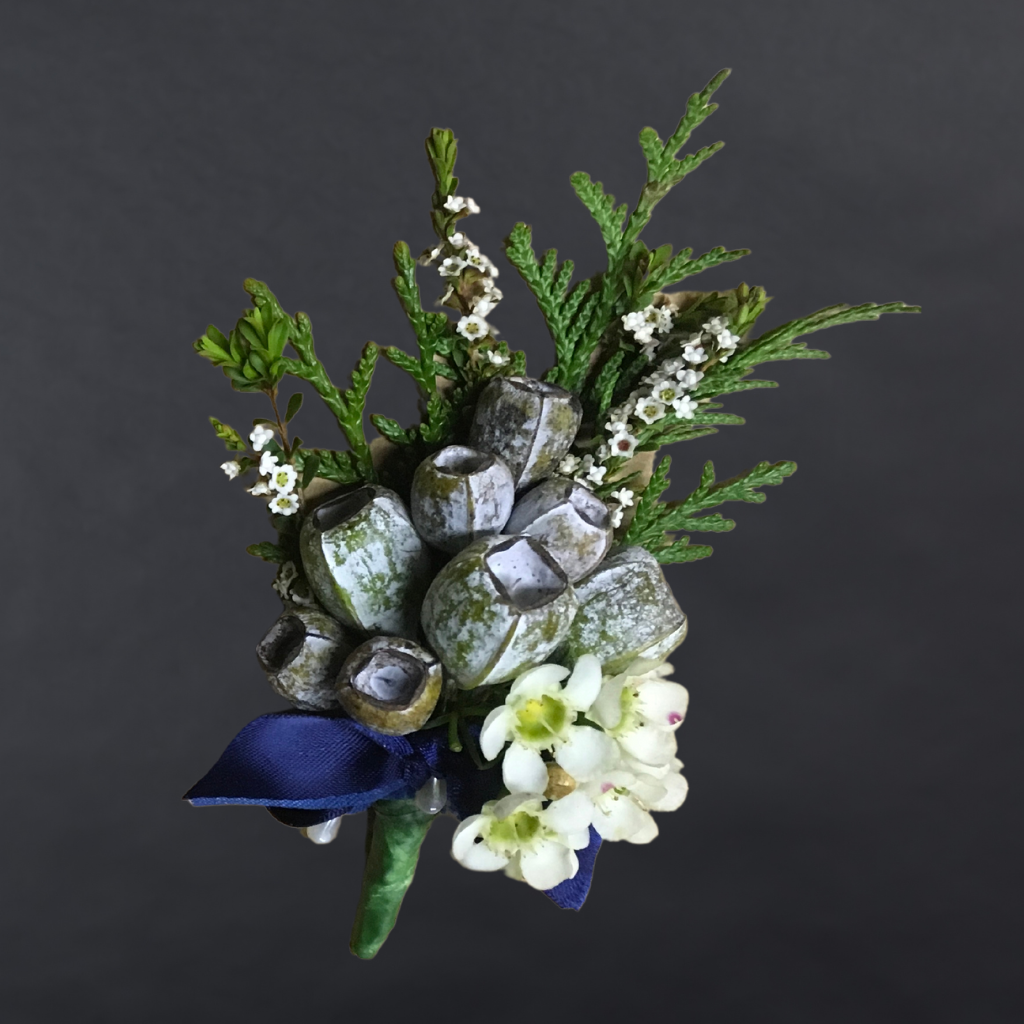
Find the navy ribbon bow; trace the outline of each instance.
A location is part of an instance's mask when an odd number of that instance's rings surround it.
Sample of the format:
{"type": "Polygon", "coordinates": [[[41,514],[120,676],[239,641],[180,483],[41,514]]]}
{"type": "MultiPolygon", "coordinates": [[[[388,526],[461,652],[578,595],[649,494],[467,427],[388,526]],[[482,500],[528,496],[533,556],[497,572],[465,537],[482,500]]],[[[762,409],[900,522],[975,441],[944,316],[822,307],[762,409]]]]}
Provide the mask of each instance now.
{"type": "MultiPolygon", "coordinates": [[[[449,809],[460,819],[479,812],[483,803],[496,797],[501,785],[499,769],[478,770],[466,757],[453,754],[444,743],[444,730],[432,729],[397,737],[380,734],[347,717],[298,711],[287,711],[260,716],[241,730],[208,773],[184,795],[195,806],[228,805],[256,805],[266,807],[279,820],[294,827],[309,826],[339,815],[361,812],[380,799],[410,799],[432,774],[446,781],[449,809]]],[[[576,876],[545,892],[560,907],[579,910],[586,898],[601,840],[592,827],[590,846],[577,852],[580,866],[576,876]]]]}

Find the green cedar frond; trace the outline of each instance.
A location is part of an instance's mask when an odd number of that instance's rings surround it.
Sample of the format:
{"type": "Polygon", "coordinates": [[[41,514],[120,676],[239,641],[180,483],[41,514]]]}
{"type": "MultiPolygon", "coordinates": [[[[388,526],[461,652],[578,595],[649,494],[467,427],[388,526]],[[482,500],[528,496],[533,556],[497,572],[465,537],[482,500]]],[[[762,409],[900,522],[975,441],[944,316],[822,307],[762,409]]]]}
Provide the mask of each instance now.
{"type": "Polygon", "coordinates": [[[628,212],[628,207],[625,203],[616,208],[614,196],[604,193],[602,182],[593,182],[586,172],[576,172],[570,176],[570,182],[577,196],[591,214],[600,229],[609,257],[616,255],[621,242],[623,226],[628,212]]]}

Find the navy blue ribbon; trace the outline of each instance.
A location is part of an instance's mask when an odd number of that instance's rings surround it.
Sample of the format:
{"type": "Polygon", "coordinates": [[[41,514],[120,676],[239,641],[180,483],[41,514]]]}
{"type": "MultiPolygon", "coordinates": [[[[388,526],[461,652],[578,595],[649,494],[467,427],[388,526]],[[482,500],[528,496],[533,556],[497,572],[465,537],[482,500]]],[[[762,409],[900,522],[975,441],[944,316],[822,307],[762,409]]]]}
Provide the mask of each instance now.
{"type": "MultiPolygon", "coordinates": [[[[339,815],[361,812],[380,799],[410,799],[432,774],[447,781],[448,808],[460,819],[479,812],[483,803],[498,796],[502,784],[498,768],[478,770],[466,755],[454,755],[446,746],[444,729],[431,729],[400,737],[382,735],[347,717],[289,710],[260,716],[241,730],[211,769],[184,797],[196,806],[229,805],[264,805],[279,820],[296,828],[313,825],[339,815]]],[[[580,865],[577,875],[546,893],[560,907],[579,910],[586,898],[601,840],[592,828],[590,846],[577,852],[580,865]]]]}

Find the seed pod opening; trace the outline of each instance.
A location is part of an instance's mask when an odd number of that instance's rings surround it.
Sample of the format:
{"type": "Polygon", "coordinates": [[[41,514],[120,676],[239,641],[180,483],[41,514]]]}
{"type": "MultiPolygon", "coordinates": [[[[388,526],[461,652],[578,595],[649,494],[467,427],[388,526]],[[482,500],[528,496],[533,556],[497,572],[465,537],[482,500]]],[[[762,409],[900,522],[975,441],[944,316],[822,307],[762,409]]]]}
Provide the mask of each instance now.
{"type": "Polygon", "coordinates": [[[593,572],[576,585],[579,609],[566,638],[566,654],[574,660],[586,653],[596,655],[607,673],[620,672],[637,658],[662,660],[686,639],[687,619],[675,599],[657,560],[642,547],[627,547],[615,551],[593,572]]]}
{"type": "Polygon", "coordinates": [[[404,735],[418,730],[427,722],[442,692],[442,668],[437,658],[413,642],[399,638],[375,637],[355,649],[343,664],[337,678],[337,697],[345,711],[359,722],[379,732],[391,735],[404,735]]]}
{"type": "Polygon", "coordinates": [[[409,636],[416,636],[418,608],[430,576],[430,556],[398,494],[386,488],[371,484],[323,503],[308,516],[300,529],[300,545],[305,572],[320,603],[340,621],[363,632],[409,636]]]}
{"type": "Polygon", "coordinates": [[[542,482],[528,492],[516,503],[506,528],[507,532],[530,535],[540,541],[574,584],[589,573],[604,559],[612,543],[613,530],[607,505],[591,491],[579,484],[561,477],[553,477],[542,482]]]}
{"type": "Polygon", "coordinates": [[[453,554],[480,537],[501,533],[512,509],[515,487],[511,473],[502,459],[492,453],[461,445],[452,445],[432,454],[419,465],[413,479],[410,504],[413,521],[421,536],[431,545],[453,554]]]}
{"type": "Polygon", "coordinates": [[[582,419],[582,410],[578,397],[555,385],[530,378],[513,376],[493,378],[483,390],[477,404],[471,434],[471,442],[475,447],[494,452],[504,459],[512,473],[517,491],[521,491],[551,474],[574,440],[582,419]]]}
{"type": "Polygon", "coordinates": [[[256,648],[257,657],[275,691],[302,710],[337,710],[338,702],[334,684],[338,668],[354,646],[339,623],[318,609],[298,608],[282,614],[256,648]]]}
{"type": "Polygon", "coordinates": [[[456,555],[439,573],[431,585],[424,600],[422,622],[426,636],[452,678],[463,688],[508,681],[530,666],[541,663],[564,639],[576,610],[576,596],[563,570],[537,540],[527,536],[502,536],[478,540],[456,555]]]}

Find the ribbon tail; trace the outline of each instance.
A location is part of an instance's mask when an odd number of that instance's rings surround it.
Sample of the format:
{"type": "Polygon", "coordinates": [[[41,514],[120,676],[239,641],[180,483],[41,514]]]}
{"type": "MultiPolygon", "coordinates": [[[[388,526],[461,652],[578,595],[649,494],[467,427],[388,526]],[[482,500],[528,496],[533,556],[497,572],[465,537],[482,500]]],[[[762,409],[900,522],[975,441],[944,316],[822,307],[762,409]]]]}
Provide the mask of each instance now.
{"type": "Polygon", "coordinates": [[[394,927],[405,894],[412,882],[421,846],[434,817],[419,810],[413,800],[380,800],[368,810],[366,860],[361,892],[349,948],[358,958],[373,959],[394,927]]]}

